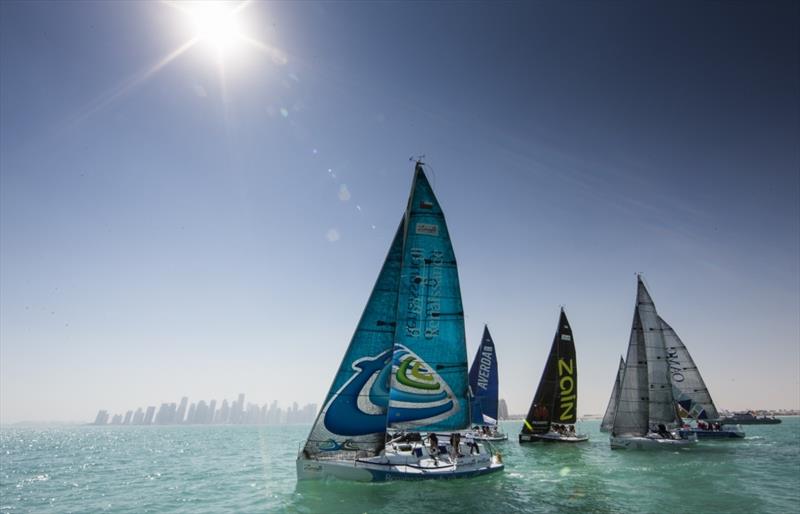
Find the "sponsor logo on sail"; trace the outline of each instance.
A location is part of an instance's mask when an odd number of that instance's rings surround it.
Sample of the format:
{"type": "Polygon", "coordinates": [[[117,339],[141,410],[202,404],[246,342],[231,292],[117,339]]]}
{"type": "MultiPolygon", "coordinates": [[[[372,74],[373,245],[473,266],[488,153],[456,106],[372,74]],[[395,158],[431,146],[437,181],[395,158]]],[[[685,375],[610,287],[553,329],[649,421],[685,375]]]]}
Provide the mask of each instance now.
{"type": "Polygon", "coordinates": [[[682,382],[686,379],[682,372],[683,369],[678,359],[678,355],[677,350],[673,347],[667,348],[667,361],[673,382],[682,382]]]}
{"type": "Polygon", "coordinates": [[[487,390],[489,386],[489,379],[491,375],[491,367],[493,355],[493,346],[484,346],[482,350],[479,369],[478,372],[478,378],[477,385],[484,390],[487,390]]]}
{"type": "Polygon", "coordinates": [[[574,362],[571,358],[567,361],[559,358],[558,363],[559,389],[560,391],[559,398],[560,420],[565,421],[571,419],[575,414],[575,404],[576,400],[574,370],[574,362]]]}
{"type": "Polygon", "coordinates": [[[439,226],[435,224],[421,223],[416,223],[415,230],[416,234],[428,235],[435,236],[439,236],[439,226]]]}

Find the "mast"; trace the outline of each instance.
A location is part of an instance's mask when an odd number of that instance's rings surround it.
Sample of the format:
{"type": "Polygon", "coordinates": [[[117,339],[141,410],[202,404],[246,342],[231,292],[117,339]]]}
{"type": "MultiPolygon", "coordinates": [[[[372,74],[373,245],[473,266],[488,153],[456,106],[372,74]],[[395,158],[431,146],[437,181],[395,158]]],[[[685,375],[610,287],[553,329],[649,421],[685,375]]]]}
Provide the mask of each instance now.
{"type": "Polygon", "coordinates": [[[421,161],[417,162],[405,217],[401,270],[397,304],[397,327],[395,331],[387,424],[391,428],[421,431],[456,431],[470,426],[466,347],[463,309],[456,261],[442,209],[425,175],[421,161]]]}

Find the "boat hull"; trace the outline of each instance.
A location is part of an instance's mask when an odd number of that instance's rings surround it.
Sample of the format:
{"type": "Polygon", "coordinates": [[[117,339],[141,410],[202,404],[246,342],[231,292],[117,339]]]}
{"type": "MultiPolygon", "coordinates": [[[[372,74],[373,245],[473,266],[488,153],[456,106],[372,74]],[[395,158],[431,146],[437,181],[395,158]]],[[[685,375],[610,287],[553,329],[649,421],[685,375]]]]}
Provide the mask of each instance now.
{"type": "Polygon", "coordinates": [[[523,433],[519,434],[519,443],[536,442],[575,443],[588,441],[588,436],[583,434],[577,434],[573,436],[552,433],[552,431],[544,434],[525,434],[523,433]]]}
{"type": "MultiPolygon", "coordinates": [[[[504,433],[500,432],[492,435],[480,434],[476,432],[459,432],[462,442],[465,443],[470,436],[475,442],[500,442],[508,440],[508,435],[504,433]]],[[[450,438],[451,432],[436,432],[440,438],[445,440],[450,438]]]]}
{"type": "Polygon", "coordinates": [[[473,477],[501,471],[505,468],[500,455],[488,453],[479,445],[478,454],[470,454],[467,445],[461,445],[462,454],[456,458],[446,451],[439,454],[436,458],[432,457],[428,449],[421,445],[413,445],[410,450],[395,451],[390,449],[380,456],[367,458],[335,459],[324,458],[310,459],[301,455],[297,461],[297,472],[298,480],[316,480],[335,479],[366,482],[379,482],[389,480],[455,479],[473,477]]]}
{"type": "Polygon", "coordinates": [[[508,440],[508,434],[499,434],[497,435],[493,435],[489,436],[483,435],[478,436],[478,434],[472,437],[477,441],[496,442],[500,442],[508,440]]]}
{"type": "Polygon", "coordinates": [[[610,439],[610,445],[612,449],[640,450],[651,451],[668,450],[672,451],[696,445],[697,441],[696,437],[684,439],[668,439],[648,437],[633,436],[627,437],[618,437],[612,436],[610,439]]]}
{"type": "Polygon", "coordinates": [[[504,470],[504,463],[494,460],[487,465],[472,466],[468,465],[447,465],[434,467],[410,465],[397,465],[386,463],[378,463],[361,461],[315,460],[298,459],[297,464],[298,480],[317,480],[334,479],[365,482],[380,482],[390,480],[454,479],[475,477],[504,470]]]}
{"type": "Polygon", "coordinates": [[[766,424],[770,425],[773,424],[780,424],[783,420],[776,418],[744,418],[740,419],[736,418],[723,418],[722,421],[723,424],[732,424],[747,425],[766,424]]]}
{"type": "Polygon", "coordinates": [[[707,430],[692,428],[694,429],[682,429],[678,432],[683,436],[687,436],[691,434],[695,435],[700,439],[740,439],[745,437],[745,432],[737,429],[726,429],[724,428],[720,430],[707,430]]]}

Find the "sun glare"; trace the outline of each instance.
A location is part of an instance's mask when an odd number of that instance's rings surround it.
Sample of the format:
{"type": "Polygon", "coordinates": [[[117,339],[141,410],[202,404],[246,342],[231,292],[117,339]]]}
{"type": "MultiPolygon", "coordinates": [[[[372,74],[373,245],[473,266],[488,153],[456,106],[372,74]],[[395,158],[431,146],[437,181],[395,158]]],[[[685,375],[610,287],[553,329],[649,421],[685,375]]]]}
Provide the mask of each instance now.
{"type": "Polygon", "coordinates": [[[254,21],[245,16],[243,11],[251,4],[251,0],[236,1],[226,0],[213,1],[209,0],[183,1],[161,0],[182,14],[184,25],[192,35],[187,47],[204,47],[209,53],[213,53],[219,64],[240,54],[243,47],[257,50],[270,57],[273,62],[280,65],[286,64],[287,60],[285,53],[278,48],[261,41],[247,32],[253,29],[254,21]]]}
{"type": "Polygon", "coordinates": [[[238,10],[231,7],[229,3],[221,2],[197,2],[187,7],[193,24],[194,34],[200,44],[204,44],[217,53],[224,54],[234,49],[237,43],[241,43],[242,29],[236,15],[238,10]]]}

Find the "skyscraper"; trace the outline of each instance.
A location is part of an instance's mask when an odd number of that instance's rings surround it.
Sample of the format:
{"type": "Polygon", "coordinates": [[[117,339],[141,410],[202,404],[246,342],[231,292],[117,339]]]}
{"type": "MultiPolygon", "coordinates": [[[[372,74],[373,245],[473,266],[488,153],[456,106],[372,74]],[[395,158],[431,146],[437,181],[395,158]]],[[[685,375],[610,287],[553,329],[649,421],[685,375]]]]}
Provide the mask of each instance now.
{"type": "Polygon", "coordinates": [[[206,423],[206,420],[208,408],[204,400],[201,400],[197,403],[194,415],[194,424],[202,424],[206,423]]]}
{"type": "Polygon", "coordinates": [[[244,414],[245,403],[244,405],[245,396],[242,392],[238,396],[238,400],[234,404],[231,414],[231,422],[234,423],[239,424],[243,423],[244,419],[243,412],[244,414]]]}
{"type": "Polygon", "coordinates": [[[500,399],[498,403],[498,416],[500,420],[503,420],[508,419],[509,416],[507,404],[505,400],[506,399],[500,399]]]}
{"type": "Polygon", "coordinates": [[[218,412],[216,423],[224,424],[229,422],[229,418],[230,412],[229,405],[227,399],[224,399],[221,407],[218,412]]]}
{"type": "Polygon", "coordinates": [[[100,410],[97,414],[96,418],[94,422],[94,425],[104,425],[107,423],[108,419],[109,416],[107,411],[105,410],[100,410]]]}
{"type": "Polygon", "coordinates": [[[155,411],[155,406],[148,406],[145,415],[143,422],[144,425],[151,425],[153,422],[155,411]]]}
{"type": "Polygon", "coordinates": [[[175,423],[179,424],[184,422],[188,403],[188,397],[182,397],[176,413],[175,423]]]}
{"type": "Polygon", "coordinates": [[[196,407],[195,403],[191,403],[189,407],[188,413],[186,419],[186,424],[193,424],[195,423],[195,419],[196,407]]]}
{"type": "Polygon", "coordinates": [[[208,412],[205,423],[210,424],[214,422],[214,418],[216,409],[216,401],[215,399],[210,401],[209,405],[208,412]]]}
{"type": "Polygon", "coordinates": [[[128,410],[125,415],[124,419],[122,423],[123,425],[127,425],[130,424],[133,412],[132,410],[128,410]]]}
{"type": "Polygon", "coordinates": [[[267,416],[267,424],[275,424],[279,423],[280,416],[279,411],[277,400],[274,400],[271,404],[267,416]]]}
{"type": "Polygon", "coordinates": [[[160,425],[167,424],[168,410],[168,404],[162,403],[155,417],[154,423],[160,425]]]}
{"type": "Polygon", "coordinates": [[[139,425],[143,424],[144,414],[141,407],[138,407],[133,417],[132,424],[135,425],[139,425]]]}

